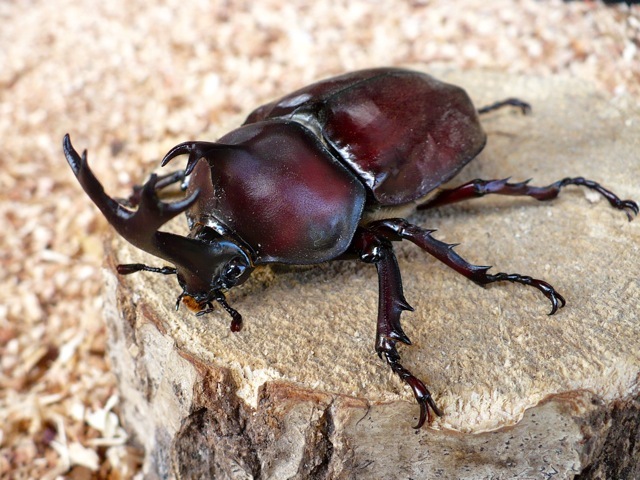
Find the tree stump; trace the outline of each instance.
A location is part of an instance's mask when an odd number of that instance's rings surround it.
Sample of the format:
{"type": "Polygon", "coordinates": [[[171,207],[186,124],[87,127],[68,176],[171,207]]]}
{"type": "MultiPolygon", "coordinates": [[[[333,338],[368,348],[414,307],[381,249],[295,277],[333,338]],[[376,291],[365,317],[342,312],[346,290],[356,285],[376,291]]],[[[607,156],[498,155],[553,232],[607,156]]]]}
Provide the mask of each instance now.
{"type": "MultiPolygon", "coordinates": [[[[410,391],[373,352],[378,289],[375,267],[356,262],[336,262],[302,270],[278,268],[262,272],[228,294],[229,303],[245,317],[243,331],[230,332],[230,319],[221,308],[203,318],[173,308],[179,288],[174,278],[150,274],[116,276],[114,266],[119,263],[163,264],[116,238],[109,240],[105,287],[110,359],[119,382],[121,418],[132,437],[146,449],[144,470],[148,478],[286,479],[417,478],[572,478],[638,478],[640,474],[640,319],[640,221],[630,223],[596,194],[571,186],[552,202],[494,196],[413,215],[410,221],[439,231],[434,236],[449,243],[460,242],[457,252],[474,264],[496,265],[493,271],[518,272],[547,280],[566,297],[567,307],[549,317],[550,303],[533,288],[502,284],[480,289],[411,244],[395,244],[407,299],[416,312],[403,314],[403,324],[414,345],[400,348],[403,364],[427,384],[445,415],[421,430],[412,430],[419,412],[410,391]]],[[[640,200],[640,111],[631,98],[610,101],[577,80],[516,77],[496,74],[440,72],[439,77],[465,87],[478,106],[515,95],[533,104],[531,116],[507,108],[482,117],[488,136],[488,147],[454,182],[508,177],[544,185],[568,176],[583,176],[600,182],[625,198],[640,200]]]]}

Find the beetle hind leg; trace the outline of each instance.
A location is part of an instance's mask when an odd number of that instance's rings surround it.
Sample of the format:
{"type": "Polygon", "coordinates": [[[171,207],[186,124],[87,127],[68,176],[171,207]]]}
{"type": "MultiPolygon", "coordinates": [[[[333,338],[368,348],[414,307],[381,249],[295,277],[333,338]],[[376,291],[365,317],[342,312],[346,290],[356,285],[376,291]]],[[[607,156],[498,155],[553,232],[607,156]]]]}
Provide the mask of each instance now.
{"type": "Polygon", "coordinates": [[[422,381],[416,377],[400,363],[400,356],[396,347],[397,341],[408,345],[412,344],[400,325],[400,316],[403,311],[414,311],[404,298],[401,277],[396,258],[390,241],[384,237],[366,228],[360,228],[355,237],[351,249],[366,263],[374,263],[378,272],[379,286],[379,300],[375,351],[403,381],[411,388],[415,398],[420,407],[420,414],[416,429],[431,421],[431,411],[440,417],[443,413],[436,405],[428,389],[422,381]]]}
{"type": "Polygon", "coordinates": [[[630,222],[639,212],[639,205],[634,201],[621,199],[611,191],[605,188],[596,182],[580,177],[568,177],[543,187],[529,185],[529,180],[517,183],[508,183],[509,179],[489,180],[475,179],[456,188],[442,190],[430,200],[423,204],[418,206],[418,209],[427,209],[475,198],[479,198],[489,194],[513,196],[528,196],[543,201],[555,199],[559,194],[562,188],[569,185],[582,186],[595,191],[604,197],[613,208],[624,211],[630,222]]]}

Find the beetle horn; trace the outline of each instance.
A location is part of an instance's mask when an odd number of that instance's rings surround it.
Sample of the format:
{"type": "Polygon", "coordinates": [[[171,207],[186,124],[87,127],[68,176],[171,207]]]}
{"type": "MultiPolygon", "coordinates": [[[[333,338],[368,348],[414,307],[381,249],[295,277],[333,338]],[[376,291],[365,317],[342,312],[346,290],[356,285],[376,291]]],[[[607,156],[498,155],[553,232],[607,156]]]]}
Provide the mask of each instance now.
{"type": "Polygon", "coordinates": [[[140,249],[178,265],[189,266],[191,262],[180,253],[189,245],[192,249],[196,243],[201,247],[200,243],[196,240],[166,232],[157,231],[161,226],[193,205],[199,196],[199,190],[194,191],[188,198],[172,203],[167,203],[160,201],[156,193],[157,175],[153,174],[142,188],[138,209],[134,211],[129,210],[121,204],[106,194],[102,185],[88,166],[86,149],[81,157],[73,147],[68,134],[64,136],[63,147],[66,158],[80,184],[88,195],[105,216],[108,221],[122,237],[140,249]]]}
{"type": "Polygon", "coordinates": [[[196,164],[201,158],[206,157],[210,152],[218,150],[241,149],[242,147],[238,145],[222,144],[221,143],[197,141],[192,141],[188,142],[184,142],[175,146],[166,154],[161,163],[163,167],[176,157],[185,154],[189,155],[188,161],[184,171],[185,176],[190,174],[194,169],[196,164]]]}

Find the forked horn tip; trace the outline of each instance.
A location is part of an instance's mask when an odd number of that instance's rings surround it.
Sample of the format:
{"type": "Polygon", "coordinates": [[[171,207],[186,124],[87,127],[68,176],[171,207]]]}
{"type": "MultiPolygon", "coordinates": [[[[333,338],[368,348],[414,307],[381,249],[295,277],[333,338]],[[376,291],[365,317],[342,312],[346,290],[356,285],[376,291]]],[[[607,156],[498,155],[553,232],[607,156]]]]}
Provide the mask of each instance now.
{"type": "Polygon", "coordinates": [[[86,162],[86,149],[83,153],[82,158],[78,153],[73,147],[71,143],[69,134],[67,132],[63,139],[63,150],[67,161],[76,176],[78,175],[81,169],[86,162]]]}
{"type": "Polygon", "coordinates": [[[161,166],[165,166],[174,158],[181,155],[191,153],[195,147],[194,142],[185,142],[175,146],[166,154],[161,162],[161,166]]]}

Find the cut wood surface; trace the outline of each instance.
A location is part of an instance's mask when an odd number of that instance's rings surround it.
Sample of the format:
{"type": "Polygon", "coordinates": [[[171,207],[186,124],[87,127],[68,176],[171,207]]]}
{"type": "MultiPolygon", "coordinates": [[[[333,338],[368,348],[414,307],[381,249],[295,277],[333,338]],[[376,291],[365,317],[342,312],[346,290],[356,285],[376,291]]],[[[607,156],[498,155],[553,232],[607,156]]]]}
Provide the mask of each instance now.
{"type": "MultiPolygon", "coordinates": [[[[113,267],[119,263],[140,262],[160,266],[161,262],[116,239],[110,240],[105,273],[110,356],[120,387],[123,423],[146,449],[145,470],[150,477],[172,475],[190,478],[213,471],[220,478],[432,478],[439,471],[442,478],[541,478],[556,471],[564,479],[589,467],[592,473],[616,465],[639,474],[638,447],[623,449],[615,446],[638,436],[638,377],[640,373],[640,222],[630,222],[599,196],[582,188],[568,186],[554,202],[492,196],[413,215],[409,220],[427,228],[438,228],[437,239],[460,244],[456,251],[472,263],[495,266],[492,272],[522,273],[548,281],[567,299],[567,307],[548,317],[551,305],[536,289],[501,283],[481,289],[410,244],[395,244],[407,299],[416,312],[403,314],[403,326],[414,345],[400,348],[403,364],[426,383],[445,414],[428,427],[414,432],[418,410],[407,387],[376,357],[373,346],[377,303],[376,268],[356,262],[335,262],[304,269],[268,268],[228,294],[228,302],[244,316],[244,330],[234,334],[229,329],[230,318],[221,308],[202,318],[174,308],[179,288],[174,278],[144,273],[117,278],[113,267]],[[606,452],[615,452],[606,465],[598,463],[606,452]]],[[[442,71],[429,72],[466,88],[478,107],[514,95],[533,104],[531,116],[507,108],[482,117],[489,138],[486,150],[453,181],[454,185],[473,178],[531,180],[541,186],[568,176],[582,176],[600,182],[624,198],[640,198],[640,110],[636,104],[609,101],[578,80],[442,71]]]]}

